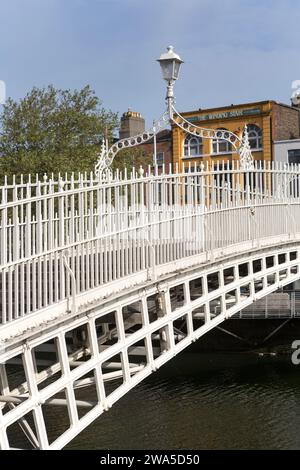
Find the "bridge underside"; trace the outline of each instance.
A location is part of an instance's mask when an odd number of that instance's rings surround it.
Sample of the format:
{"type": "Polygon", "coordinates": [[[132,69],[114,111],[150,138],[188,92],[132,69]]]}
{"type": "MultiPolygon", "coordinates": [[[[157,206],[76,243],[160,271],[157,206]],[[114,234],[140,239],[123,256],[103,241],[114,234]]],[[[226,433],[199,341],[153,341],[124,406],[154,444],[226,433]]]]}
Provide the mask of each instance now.
{"type": "Polygon", "coordinates": [[[286,242],[280,245],[253,249],[244,253],[234,254],[149,281],[113,296],[90,303],[75,314],[66,315],[44,325],[42,337],[40,325],[34,326],[24,334],[8,339],[1,353],[2,361],[0,368],[0,441],[1,449],[25,447],[44,449],[59,449],[63,447],[132,388],[193,342],[227,319],[236,317],[244,309],[263,297],[300,278],[300,242],[286,242]],[[51,421],[54,416],[63,416],[64,427],[59,423],[51,421]]]}

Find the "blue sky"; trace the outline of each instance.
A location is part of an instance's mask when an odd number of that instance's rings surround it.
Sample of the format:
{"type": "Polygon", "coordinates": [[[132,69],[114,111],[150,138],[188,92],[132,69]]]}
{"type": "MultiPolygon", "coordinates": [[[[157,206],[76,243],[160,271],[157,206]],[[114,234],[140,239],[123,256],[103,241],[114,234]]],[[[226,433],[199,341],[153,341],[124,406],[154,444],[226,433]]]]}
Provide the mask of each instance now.
{"type": "Polygon", "coordinates": [[[181,111],[257,100],[272,99],[288,103],[291,93],[291,82],[300,78],[300,0],[294,0],[75,0],[0,0],[0,79],[6,82],[7,94],[15,98],[20,98],[34,86],[45,86],[51,83],[61,88],[80,88],[89,83],[103,101],[104,106],[120,113],[129,107],[142,113],[148,124],[163,111],[165,88],[156,59],[168,44],[172,44],[185,61],[182,67],[180,79],[176,84],[177,108],[181,111]]]}

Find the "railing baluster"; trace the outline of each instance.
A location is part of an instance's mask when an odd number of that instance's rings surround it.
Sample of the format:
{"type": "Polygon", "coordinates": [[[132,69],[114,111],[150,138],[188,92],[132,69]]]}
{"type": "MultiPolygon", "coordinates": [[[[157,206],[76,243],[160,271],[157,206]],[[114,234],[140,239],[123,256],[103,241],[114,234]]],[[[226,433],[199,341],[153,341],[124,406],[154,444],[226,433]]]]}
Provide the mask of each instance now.
{"type": "Polygon", "coordinates": [[[241,169],[238,160],[231,164],[219,163],[204,166],[188,165],[179,173],[177,164],[174,173],[155,168],[154,173],[133,170],[131,175],[117,171],[113,174],[109,174],[101,181],[95,181],[93,174],[65,175],[55,180],[44,176],[41,181],[37,177],[33,182],[29,177],[27,183],[22,176],[19,183],[14,176],[9,186],[7,179],[1,189],[0,226],[1,297],[2,303],[0,318],[2,324],[63,300],[72,295],[70,273],[66,271],[64,256],[75,279],[77,292],[85,292],[96,287],[148,269],[151,274],[156,265],[162,265],[205,251],[213,257],[216,249],[251,241],[255,247],[259,239],[267,239],[274,235],[294,237],[299,236],[300,226],[298,215],[300,196],[300,166],[293,165],[285,167],[281,164],[255,162],[254,167],[249,173],[241,169]]]}

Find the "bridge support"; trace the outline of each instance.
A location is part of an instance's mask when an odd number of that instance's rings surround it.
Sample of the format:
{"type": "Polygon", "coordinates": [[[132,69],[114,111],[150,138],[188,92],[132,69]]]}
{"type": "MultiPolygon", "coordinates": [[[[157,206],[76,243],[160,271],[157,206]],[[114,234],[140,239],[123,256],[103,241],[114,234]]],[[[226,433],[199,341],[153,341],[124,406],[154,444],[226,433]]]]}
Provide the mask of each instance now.
{"type": "Polygon", "coordinates": [[[0,445],[2,449],[25,447],[44,449],[58,449],[63,447],[79,433],[132,388],[173,357],[203,335],[254,302],[279,288],[300,278],[300,252],[298,242],[290,242],[248,251],[238,254],[231,254],[207,263],[162,276],[159,281],[149,281],[140,287],[119,293],[107,299],[99,299],[89,303],[75,314],[43,326],[43,335],[38,325],[29,332],[25,338],[19,335],[7,342],[6,348],[1,354],[2,363],[0,369],[0,445]],[[13,431],[17,427],[21,427],[26,439],[15,441],[13,431]],[[54,430],[50,422],[57,407],[61,417],[54,430]]]}
{"type": "MultiPolygon", "coordinates": [[[[165,288],[160,288],[158,293],[155,299],[155,307],[158,320],[159,319],[166,317],[170,311],[170,301],[167,287],[163,287],[165,288]]],[[[165,353],[169,350],[171,346],[170,344],[169,327],[165,326],[159,330],[160,350],[161,353],[165,353]]]]}

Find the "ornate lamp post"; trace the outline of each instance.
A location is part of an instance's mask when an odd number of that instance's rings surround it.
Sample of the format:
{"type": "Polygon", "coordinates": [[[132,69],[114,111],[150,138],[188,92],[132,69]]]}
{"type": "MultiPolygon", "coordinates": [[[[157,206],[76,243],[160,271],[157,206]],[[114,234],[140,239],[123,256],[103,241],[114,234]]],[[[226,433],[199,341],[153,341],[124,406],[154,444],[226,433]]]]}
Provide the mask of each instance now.
{"type": "Polygon", "coordinates": [[[239,156],[241,169],[248,170],[253,167],[253,159],[248,138],[247,126],[245,126],[243,138],[241,138],[232,132],[225,130],[218,130],[202,128],[191,123],[180,115],[174,106],[175,100],[173,87],[175,82],[178,78],[181,65],[183,62],[178,54],[175,53],[173,47],[169,46],[166,53],[163,53],[158,60],[161,68],[163,78],[167,83],[167,87],[166,102],[167,108],[161,118],[153,123],[153,127],[139,135],[120,140],[113,144],[109,149],[107,141],[103,141],[100,155],[98,161],[95,166],[95,174],[100,177],[104,171],[109,169],[115,156],[121,149],[133,147],[140,144],[148,141],[169,124],[180,128],[186,133],[203,138],[223,140],[228,141],[235,149],[239,156]]]}
{"type": "Polygon", "coordinates": [[[173,86],[174,82],[178,79],[180,67],[183,62],[179,56],[179,55],[175,54],[172,46],[167,47],[167,53],[163,53],[157,61],[159,62],[161,68],[163,79],[167,81],[167,91],[166,100],[169,116],[170,122],[172,122],[173,116],[174,94],[173,86]]]}

